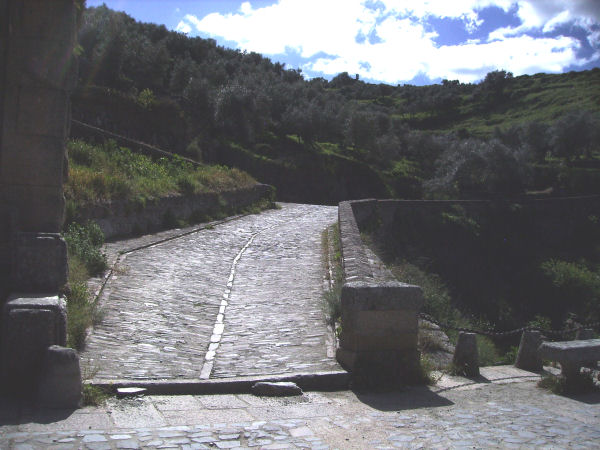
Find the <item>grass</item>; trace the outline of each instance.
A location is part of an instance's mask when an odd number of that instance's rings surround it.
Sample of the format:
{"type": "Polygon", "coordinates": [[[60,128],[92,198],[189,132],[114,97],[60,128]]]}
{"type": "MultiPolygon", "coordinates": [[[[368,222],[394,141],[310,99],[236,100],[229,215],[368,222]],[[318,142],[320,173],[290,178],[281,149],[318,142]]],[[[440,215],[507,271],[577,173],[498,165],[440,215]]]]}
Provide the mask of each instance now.
{"type": "Polygon", "coordinates": [[[567,395],[585,393],[595,391],[600,391],[600,387],[596,385],[593,379],[593,372],[591,371],[583,371],[576,377],[568,381],[561,375],[557,376],[550,374],[545,374],[536,386],[550,391],[558,395],[567,395]]]}
{"type": "Polygon", "coordinates": [[[67,312],[67,346],[81,351],[84,347],[88,328],[100,320],[101,314],[92,298],[87,286],[88,277],[102,274],[107,267],[105,255],[100,252],[100,248],[103,242],[103,236],[101,231],[95,223],[89,222],[84,225],[72,223],[63,235],[67,244],[69,268],[68,286],[66,290],[67,312]]]}
{"type": "Polygon", "coordinates": [[[341,259],[341,249],[339,227],[338,223],[326,229],[322,233],[322,243],[323,259],[325,266],[327,277],[331,284],[331,288],[324,293],[323,298],[323,304],[328,324],[339,333],[341,325],[341,294],[343,282],[343,273],[341,259]]]}
{"type": "Polygon", "coordinates": [[[127,201],[144,206],[145,201],[164,196],[210,192],[220,192],[252,186],[257,182],[248,174],[238,169],[221,166],[211,166],[205,165],[197,167],[179,157],[170,159],[162,158],[156,160],[144,155],[133,153],[130,149],[118,146],[110,140],[101,145],[93,145],[80,140],[71,140],[67,146],[70,164],[68,181],[65,186],[65,195],[72,211],[81,206],[93,204],[107,204],[116,200],[127,201]]]}

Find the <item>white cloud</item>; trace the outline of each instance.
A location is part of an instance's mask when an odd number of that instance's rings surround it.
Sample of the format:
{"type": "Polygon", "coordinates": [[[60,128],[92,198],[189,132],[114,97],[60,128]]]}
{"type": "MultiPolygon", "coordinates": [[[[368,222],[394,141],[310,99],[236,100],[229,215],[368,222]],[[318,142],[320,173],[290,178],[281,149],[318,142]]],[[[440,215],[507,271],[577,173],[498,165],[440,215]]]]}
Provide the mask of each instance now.
{"type": "MultiPolygon", "coordinates": [[[[369,7],[364,0],[280,0],[270,6],[255,9],[250,1],[243,2],[237,12],[225,14],[214,13],[201,18],[187,14],[175,29],[189,34],[192,29],[213,36],[236,42],[239,48],[268,55],[286,54],[291,48],[308,60],[322,53],[329,55],[309,62],[302,68],[310,74],[334,75],[344,71],[366,78],[393,83],[409,80],[422,73],[433,79],[438,78],[458,79],[465,82],[480,80],[489,71],[500,67],[511,71],[516,75],[543,71],[558,72],[571,65],[586,63],[576,57],[580,44],[578,40],[564,36],[536,38],[522,35],[523,31],[535,29],[546,33],[567,22],[589,27],[600,22],[600,2],[594,0],[380,0],[377,7],[369,7]],[[437,33],[429,31],[425,22],[430,17],[462,19],[466,29],[472,31],[482,23],[478,12],[490,6],[496,6],[507,12],[515,10],[522,23],[520,27],[499,29],[490,33],[488,41],[473,39],[455,47],[436,44],[437,33]],[[375,41],[356,37],[374,35],[380,38],[375,41]]],[[[590,31],[590,42],[598,43],[598,34],[590,31]]]]}
{"type": "Polygon", "coordinates": [[[189,23],[184,22],[183,20],[179,22],[175,29],[177,31],[185,34],[189,34],[192,30],[192,28],[189,23]]]}
{"type": "Polygon", "coordinates": [[[504,28],[496,30],[490,34],[490,39],[502,39],[508,36],[512,36],[532,30],[540,30],[546,33],[551,32],[560,26],[571,23],[581,27],[592,33],[591,27],[595,24],[600,23],[600,1],[596,0],[513,0],[517,9],[517,15],[522,23],[518,27],[504,28]]]}

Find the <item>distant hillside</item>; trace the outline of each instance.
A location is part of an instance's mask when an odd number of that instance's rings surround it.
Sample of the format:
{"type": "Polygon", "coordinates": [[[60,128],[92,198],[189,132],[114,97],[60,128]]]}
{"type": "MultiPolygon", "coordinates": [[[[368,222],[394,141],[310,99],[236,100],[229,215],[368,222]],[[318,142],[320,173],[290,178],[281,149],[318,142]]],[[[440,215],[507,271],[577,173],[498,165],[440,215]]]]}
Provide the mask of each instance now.
{"type": "Polygon", "coordinates": [[[600,178],[597,167],[600,108],[600,70],[554,75],[543,74],[515,77],[503,71],[491,72],[481,84],[463,84],[446,79],[440,86],[395,86],[368,84],[344,72],[330,81],[320,78],[305,81],[300,70],[290,70],[258,54],[236,51],[217,46],[214,40],[189,37],[156,25],[137,22],[125,14],[102,7],[86,9],[80,33],[80,83],[73,97],[73,117],[81,121],[200,160],[240,167],[261,181],[276,185],[281,200],[335,203],[343,199],[367,197],[482,197],[516,195],[532,190],[576,194],[600,190],[600,178]]]}

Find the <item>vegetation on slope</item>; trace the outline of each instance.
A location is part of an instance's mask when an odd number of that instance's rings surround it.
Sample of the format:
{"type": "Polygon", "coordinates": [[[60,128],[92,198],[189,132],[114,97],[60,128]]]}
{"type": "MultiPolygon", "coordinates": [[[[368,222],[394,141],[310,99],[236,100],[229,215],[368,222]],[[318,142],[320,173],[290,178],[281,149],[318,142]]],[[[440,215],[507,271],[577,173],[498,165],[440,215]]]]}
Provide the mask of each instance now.
{"type": "Polygon", "coordinates": [[[600,107],[600,69],[557,75],[542,74],[515,77],[504,71],[491,72],[480,84],[464,84],[450,80],[431,86],[395,86],[368,84],[343,72],[330,81],[319,78],[305,81],[300,70],[288,69],[258,54],[230,50],[217,46],[214,40],[191,38],[156,25],[137,22],[125,14],[102,7],[86,9],[78,39],[82,47],[79,88],[73,97],[74,117],[102,128],[199,159],[241,167],[260,180],[274,183],[283,199],[334,203],[351,197],[392,196],[405,198],[502,196],[551,188],[557,193],[592,193],[598,186],[598,165],[574,172],[567,166],[577,160],[593,161],[598,152],[598,126],[600,107]],[[504,178],[489,183],[475,172],[481,165],[491,172],[500,172],[504,178]],[[369,183],[355,184],[357,170],[368,175],[369,183]],[[452,179],[444,169],[449,163],[457,179],[452,179]],[[470,171],[472,180],[459,180],[463,173],[470,171]],[[272,176],[282,167],[286,177],[272,176]],[[310,185],[316,193],[305,194],[306,185],[310,185]],[[307,178],[308,183],[286,183],[307,178]],[[326,178],[342,180],[335,186],[326,178]],[[319,176],[311,180],[310,176],[318,168],[319,176]],[[515,189],[502,190],[517,181],[515,189]]]}
{"type": "Polygon", "coordinates": [[[114,200],[135,202],[143,204],[147,200],[164,196],[205,192],[217,192],[253,186],[256,182],[252,177],[238,169],[230,169],[223,166],[202,165],[197,167],[181,158],[152,160],[149,156],[134,153],[126,147],[119,147],[112,141],[107,141],[101,145],[90,144],[80,140],[71,140],[67,146],[70,166],[68,179],[65,188],[65,194],[71,208],[76,209],[81,206],[92,204],[107,204],[114,200]]]}

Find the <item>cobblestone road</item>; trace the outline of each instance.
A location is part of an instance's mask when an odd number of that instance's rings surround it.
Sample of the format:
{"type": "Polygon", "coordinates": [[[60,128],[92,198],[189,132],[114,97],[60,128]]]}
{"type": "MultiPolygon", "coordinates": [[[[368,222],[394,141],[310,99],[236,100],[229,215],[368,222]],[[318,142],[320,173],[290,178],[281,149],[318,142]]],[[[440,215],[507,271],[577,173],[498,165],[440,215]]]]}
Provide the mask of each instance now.
{"type": "Polygon", "coordinates": [[[72,411],[46,410],[0,402],[0,448],[30,449],[35,448],[87,448],[95,450],[122,448],[171,448],[194,449],[221,448],[315,448],[364,449],[383,448],[598,448],[600,440],[600,394],[594,393],[569,398],[554,395],[535,387],[536,375],[508,367],[482,368],[483,378],[478,381],[446,376],[437,386],[408,388],[401,392],[358,394],[349,391],[325,393],[310,392],[294,398],[261,398],[246,394],[198,396],[152,396],[127,400],[110,399],[105,406],[72,411]]]}
{"type": "MultiPolygon", "coordinates": [[[[95,374],[94,379],[159,379],[224,377],[318,371],[339,369],[332,355],[327,355],[327,331],[321,307],[323,280],[321,231],[336,220],[337,207],[283,204],[281,209],[244,217],[123,255],[105,288],[100,303],[104,318],[89,337],[82,358],[95,374]]],[[[146,239],[112,244],[110,251],[129,248],[136,243],[148,244],[146,239]]]]}

